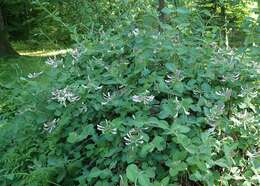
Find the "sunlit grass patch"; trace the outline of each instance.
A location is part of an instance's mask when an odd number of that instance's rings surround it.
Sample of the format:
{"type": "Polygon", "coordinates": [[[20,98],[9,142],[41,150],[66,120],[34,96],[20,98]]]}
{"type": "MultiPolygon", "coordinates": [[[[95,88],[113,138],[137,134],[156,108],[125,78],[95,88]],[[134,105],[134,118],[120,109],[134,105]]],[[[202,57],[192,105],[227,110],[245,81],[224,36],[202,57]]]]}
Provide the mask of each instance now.
{"type": "Polygon", "coordinates": [[[58,50],[44,50],[28,51],[18,51],[19,54],[23,56],[29,56],[42,57],[55,56],[65,54],[72,51],[71,49],[62,49],[58,50]]]}
{"type": "Polygon", "coordinates": [[[13,58],[4,58],[0,59],[0,83],[5,83],[10,81],[17,80],[22,76],[26,76],[30,73],[41,71],[47,67],[44,65],[44,61],[45,59],[41,57],[31,57],[19,56],[21,57],[13,58]]]}
{"type": "Polygon", "coordinates": [[[72,49],[67,48],[63,46],[64,47],[59,46],[59,47],[52,44],[54,43],[43,43],[39,46],[34,46],[34,45],[30,43],[15,41],[17,42],[12,42],[12,45],[17,52],[22,56],[39,57],[49,57],[53,56],[62,55],[67,53],[71,51],[72,49]]]}

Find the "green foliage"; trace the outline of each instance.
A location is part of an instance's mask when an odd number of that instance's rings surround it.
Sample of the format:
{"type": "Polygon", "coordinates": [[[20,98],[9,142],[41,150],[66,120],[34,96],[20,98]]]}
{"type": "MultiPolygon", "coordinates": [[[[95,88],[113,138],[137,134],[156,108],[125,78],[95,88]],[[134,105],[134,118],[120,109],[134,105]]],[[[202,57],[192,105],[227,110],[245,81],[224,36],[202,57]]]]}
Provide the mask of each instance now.
{"type": "MultiPolygon", "coordinates": [[[[0,160],[1,174],[0,181],[1,185],[81,185],[182,185],[195,183],[206,185],[257,185],[259,181],[259,140],[260,133],[257,100],[257,82],[258,75],[248,51],[225,50],[213,45],[209,38],[199,38],[200,31],[192,32],[194,24],[181,25],[184,29],[180,32],[174,27],[168,27],[159,35],[156,29],[146,29],[149,25],[140,19],[140,30],[129,26],[116,33],[108,31],[95,40],[84,43],[69,56],[62,59],[49,59],[48,63],[54,67],[43,74],[48,80],[48,84],[39,83],[36,79],[25,77],[19,84],[24,88],[16,87],[21,93],[16,96],[18,107],[13,111],[15,116],[1,120],[0,146],[1,156],[0,160]]],[[[179,20],[190,20],[180,15],[175,20],[177,25],[179,20]]],[[[191,13],[186,16],[196,16],[191,13]]]]}
{"type": "Polygon", "coordinates": [[[221,48],[217,43],[213,33],[209,31],[197,11],[182,7],[170,10],[164,9],[165,13],[175,15],[174,19],[168,20],[167,24],[161,24],[157,18],[157,13],[151,5],[136,17],[127,19],[122,18],[117,24],[98,35],[87,35],[84,40],[76,32],[75,36],[79,38],[80,44],[71,54],[64,57],[49,58],[45,63],[52,67],[42,72],[21,77],[15,86],[5,87],[0,94],[0,100],[12,101],[0,106],[0,126],[0,185],[44,185],[97,185],[139,185],[143,186],[182,185],[259,185],[260,181],[259,149],[260,144],[259,107],[259,69],[255,61],[258,45],[244,49],[221,48]],[[159,34],[158,29],[160,23],[164,31],[159,34]],[[41,82],[38,78],[45,78],[45,83],[41,82]],[[11,95],[8,99],[5,91],[11,95]]]}
{"type": "Polygon", "coordinates": [[[241,29],[241,26],[246,18],[249,16],[250,12],[250,6],[254,3],[250,0],[209,0],[207,1],[196,1],[197,7],[199,12],[203,18],[203,19],[207,20],[207,24],[210,25],[219,26],[220,32],[228,34],[231,41],[231,45],[236,46],[241,46],[241,42],[243,42],[245,36],[244,35],[241,29]]]}

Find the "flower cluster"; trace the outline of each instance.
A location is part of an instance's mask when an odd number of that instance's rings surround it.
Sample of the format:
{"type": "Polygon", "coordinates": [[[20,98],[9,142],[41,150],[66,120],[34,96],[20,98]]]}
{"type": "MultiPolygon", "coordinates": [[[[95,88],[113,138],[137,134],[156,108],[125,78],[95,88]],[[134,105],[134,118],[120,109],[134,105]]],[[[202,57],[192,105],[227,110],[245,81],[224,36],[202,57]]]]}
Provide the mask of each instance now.
{"type": "Polygon", "coordinates": [[[144,136],[142,134],[141,136],[140,130],[133,128],[127,133],[128,134],[124,137],[125,143],[125,145],[129,146],[132,145],[134,146],[132,147],[137,146],[138,146],[144,143],[144,139],[143,141],[144,136]]]}
{"type": "Polygon", "coordinates": [[[228,100],[229,100],[232,94],[232,90],[228,88],[224,89],[223,87],[221,91],[216,91],[216,95],[223,97],[228,100]]]}
{"type": "Polygon", "coordinates": [[[247,86],[248,87],[241,87],[241,91],[239,95],[237,96],[242,97],[249,97],[254,98],[258,96],[258,92],[254,90],[254,89],[247,86]]]}
{"type": "Polygon", "coordinates": [[[113,97],[112,96],[110,92],[106,93],[108,94],[103,93],[103,96],[105,101],[100,104],[105,105],[111,101],[113,97]]]}
{"type": "Polygon", "coordinates": [[[87,105],[83,102],[82,103],[82,104],[80,108],[79,109],[80,113],[84,113],[88,111],[87,105]]]}
{"type": "Polygon", "coordinates": [[[44,122],[44,127],[43,128],[46,132],[51,133],[57,126],[57,122],[58,124],[59,119],[54,119],[54,120],[46,122],[45,124],[44,122]]]}
{"type": "MultiPolygon", "coordinates": [[[[147,104],[153,101],[154,100],[154,96],[152,95],[149,96],[145,95],[134,95],[133,97],[132,95],[132,100],[135,102],[139,103],[144,102],[142,103],[147,104]]],[[[145,94],[149,93],[149,91],[146,91],[145,94]]]]}
{"type": "Polygon", "coordinates": [[[238,73],[236,74],[228,75],[224,76],[223,74],[221,81],[224,82],[229,81],[234,82],[238,80],[239,80],[240,76],[240,74],[238,73]]]}
{"type": "Polygon", "coordinates": [[[167,83],[171,83],[173,81],[179,81],[180,82],[186,77],[182,74],[184,73],[180,70],[175,70],[175,72],[171,75],[167,75],[166,77],[168,78],[164,81],[167,83]]]}
{"type": "Polygon", "coordinates": [[[209,110],[209,111],[207,114],[206,112],[207,121],[210,123],[208,124],[215,128],[214,122],[217,121],[224,112],[224,110],[225,106],[223,105],[216,105],[210,109],[209,110]]]}
{"type": "Polygon", "coordinates": [[[71,55],[73,59],[72,62],[73,65],[77,62],[82,55],[84,53],[85,53],[84,47],[82,46],[77,48],[76,47],[73,51],[72,49],[71,55]]]}
{"type": "Polygon", "coordinates": [[[27,77],[30,79],[34,79],[38,77],[42,74],[44,73],[42,71],[40,72],[36,73],[38,72],[30,73],[29,73],[27,77]]]}
{"type": "Polygon", "coordinates": [[[50,99],[55,100],[66,107],[67,102],[71,103],[74,102],[78,101],[80,98],[81,97],[74,95],[69,89],[68,91],[68,87],[63,88],[65,89],[58,89],[52,92],[52,98],[50,99]]]}
{"type": "Polygon", "coordinates": [[[190,113],[181,103],[178,99],[178,97],[174,98],[176,99],[175,103],[176,101],[176,109],[177,111],[175,116],[173,117],[177,118],[180,110],[182,109],[185,114],[187,115],[191,114],[190,113]]]}
{"type": "Polygon", "coordinates": [[[243,110],[245,111],[241,112],[235,114],[230,118],[232,122],[233,121],[235,125],[244,127],[244,128],[246,131],[248,127],[246,126],[250,126],[253,123],[257,122],[257,120],[251,112],[250,114],[247,110],[243,110]]]}
{"type": "Polygon", "coordinates": [[[111,124],[111,123],[106,120],[105,121],[100,123],[100,124],[97,125],[97,128],[100,132],[101,130],[103,134],[106,133],[117,134],[117,128],[114,128],[111,124]]]}
{"type": "Polygon", "coordinates": [[[48,58],[45,63],[46,64],[53,67],[53,68],[57,68],[59,65],[63,63],[63,59],[57,59],[57,57],[55,56],[52,58],[48,58]]]}

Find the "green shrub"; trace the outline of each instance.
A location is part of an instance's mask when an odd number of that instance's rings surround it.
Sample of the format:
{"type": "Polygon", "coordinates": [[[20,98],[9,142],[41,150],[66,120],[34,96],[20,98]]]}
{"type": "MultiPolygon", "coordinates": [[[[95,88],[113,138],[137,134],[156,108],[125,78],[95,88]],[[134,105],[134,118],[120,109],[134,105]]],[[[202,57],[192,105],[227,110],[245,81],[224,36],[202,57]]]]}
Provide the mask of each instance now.
{"type": "Polygon", "coordinates": [[[1,122],[0,143],[0,181],[1,185],[105,185],[140,185],[144,186],[177,185],[259,185],[259,161],[260,131],[257,101],[257,79],[260,72],[252,66],[256,65],[248,53],[229,49],[220,49],[209,38],[199,37],[200,32],[192,32],[195,24],[181,24],[181,32],[168,26],[163,33],[147,29],[130,28],[121,30],[115,34],[107,32],[94,41],[87,41],[70,55],[62,59],[48,59],[47,64],[52,66],[51,70],[30,78],[26,77],[22,78],[18,106],[15,116],[1,122]],[[49,77],[48,83],[37,82],[38,75],[49,77]]]}

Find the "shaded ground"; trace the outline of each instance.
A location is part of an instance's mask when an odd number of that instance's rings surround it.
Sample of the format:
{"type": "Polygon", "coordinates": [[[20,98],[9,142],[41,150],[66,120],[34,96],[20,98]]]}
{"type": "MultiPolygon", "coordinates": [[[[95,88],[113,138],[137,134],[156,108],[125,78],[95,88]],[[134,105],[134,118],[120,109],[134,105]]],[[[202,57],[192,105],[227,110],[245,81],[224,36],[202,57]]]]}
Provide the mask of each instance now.
{"type": "Polygon", "coordinates": [[[20,77],[28,75],[30,73],[40,71],[44,68],[46,68],[44,64],[44,60],[46,59],[39,57],[31,57],[19,56],[21,57],[13,58],[6,58],[0,59],[0,84],[5,84],[17,79],[20,77]]]}
{"type": "Polygon", "coordinates": [[[12,58],[0,58],[0,85],[4,85],[10,83],[10,81],[17,80],[21,77],[27,76],[29,73],[38,72],[42,71],[47,68],[44,62],[49,57],[56,56],[68,53],[72,49],[54,49],[50,47],[47,47],[51,49],[34,49],[26,45],[27,44],[15,43],[17,44],[13,44],[13,45],[16,50],[21,56],[12,58]]]}

